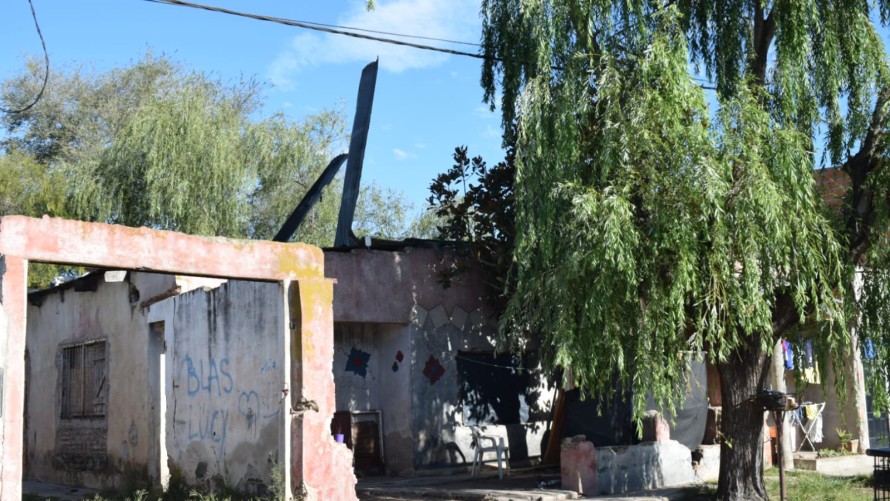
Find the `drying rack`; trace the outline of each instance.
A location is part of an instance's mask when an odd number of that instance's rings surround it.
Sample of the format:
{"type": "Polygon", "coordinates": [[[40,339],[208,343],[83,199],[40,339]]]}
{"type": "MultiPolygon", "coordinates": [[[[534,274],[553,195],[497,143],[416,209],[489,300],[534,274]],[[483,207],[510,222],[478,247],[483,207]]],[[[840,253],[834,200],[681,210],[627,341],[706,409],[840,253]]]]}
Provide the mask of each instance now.
{"type": "Polygon", "coordinates": [[[807,402],[801,404],[800,407],[804,408],[808,406],[815,405],[816,407],[816,414],[812,418],[808,418],[806,422],[803,422],[797,412],[792,413],[794,424],[803,432],[804,436],[796,451],[796,452],[800,452],[805,444],[809,442],[812,450],[815,451],[815,446],[812,441],[812,433],[816,423],[822,415],[826,404],[825,402],[817,403],[807,402]]]}

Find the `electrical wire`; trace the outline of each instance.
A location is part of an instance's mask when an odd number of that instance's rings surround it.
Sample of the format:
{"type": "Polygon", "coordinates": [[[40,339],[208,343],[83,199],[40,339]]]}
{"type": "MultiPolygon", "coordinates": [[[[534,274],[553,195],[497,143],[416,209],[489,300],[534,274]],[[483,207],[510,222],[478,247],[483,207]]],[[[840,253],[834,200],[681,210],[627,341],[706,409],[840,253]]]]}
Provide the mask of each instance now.
{"type": "Polygon", "coordinates": [[[26,106],[19,109],[8,109],[0,106],[0,111],[9,114],[21,114],[33,108],[42,98],[48,83],[50,65],[48,53],[43,35],[37,19],[32,0],[28,0],[35,27],[40,40],[44,55],[45,68],[43,82],[39,91],[32,102],[26,106]]]}
{"type": "Polygon", "coordinates": [[[541,368],[528,369],[530,368],[501,365],[489,363],[478,360],[472,358],[466,357],[459,355],[455,355],[455,359],[459,359],[465,361],[477,364],[496,368],[513,370],[515,371],[532,373],[541,372],[541,368]]]}
{"type": "MultiPolygon", "coordinates": [[[[193,8],[275,23],[333,34],[342,35],[362,39],[432,51],[493,61],[504,62],[502,58],[492,57],[477,53],[467,52],[392,39],[361,34],[346,30],[360,31],[409,38],[423,39],[442,42],[477,46],[482,47],[478,44],[414,35],[402,34],[358,28],[295,20],[236,11],[219,7],[200,4],[179,0],[144,0],[149,2],[170,5],[193,8]]],[[[700,84],[701,88],[708,90],[716,90],[716,87],[700,84]]],[[[696,80],[706,81],[705,80],[692,77],[696,80]]]]}
{"type": "Polygon", "coordinates": [[[300,20],[299,22],[309,25],[355,31],[371,33],[408,38],[436,41],[447,43],[481,47],[481,44],[470,42],[452,40],[418,35],[414,35],[399,33],[375,30],[363,28],[347,26],[327,24],[323,23],[308,21],[304,21],[300,20]]]}
{"type": "MultiPolygon", "coordinates": [[[[144,0],[149,2],[194,8],[258,20],[272,22],[285,25],[329,33],[408,47],[482,59],[501,60],[496,58],[490,58],[481,54],[438,47],[393,39],[361,34],[341,29],[335,29],[319,23],[308,23],[300,21],[236,11],[219,7],[188,2],[180,0],[144,0]]],[[[418,36],[409,35],[413,38],[422,38],[418,36]]],[[[396,35],[400,36],[409,36],[407,35],[396,35]]],[[[447,42],[454,43],[452,40],[447,42]]]]}

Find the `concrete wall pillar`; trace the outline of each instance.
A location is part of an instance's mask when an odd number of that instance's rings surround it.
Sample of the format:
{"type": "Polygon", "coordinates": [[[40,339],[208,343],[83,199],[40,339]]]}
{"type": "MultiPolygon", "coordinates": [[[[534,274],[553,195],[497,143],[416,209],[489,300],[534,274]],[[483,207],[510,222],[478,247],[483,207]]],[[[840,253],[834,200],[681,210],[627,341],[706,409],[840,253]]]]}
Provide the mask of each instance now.
{"type": "MultiPolygon", "coordinates": [[[[771,385],[772,389],[778,391],[787,392],[787,385],[785,379],[785,373],[783,340],[779,340],[773,348],[770,371],[771,385]]],[[[785,412],[784,417],[782,444],[783,454],[782,461],[785,470],[794,470],[794,465],[793,454],[795,447],[794,437],[796,436],[796,429],[790,412],[785,412]]]]}
{"type": "Polygon", "coordinates": [[[859,452],[865,452],[870,446],[870,436],[868,426],[868,415],[866,397],[866,389],[864,379],[864,370],[862,362],[862,353],[858,335],[854,329],[851,338],[850,352],[847,356],[847,361],[846,365],[851,373],[847,375],[850,379],[850,383],[853,388],[853,402],[855,409],[855,421],[849,424],[854,437],[859,439],[859,452]]]}
{"type": "Polygon", "coordinates": [[[597,452],[592,442],[586,440],[583,434],[575,437],[562,439],[560,458],[562,489],[573,491],[588,497],[598,495],[598,483],[597,452]]]}
{"type": "Polygon", "coordinates": [[[335,390],[332,370],[333,352],[333,281],[328,279],[305,279],[291,284],[288,293],[288,304],[291,347],[291,399],[292,463],[293,493],[295,497],[310,500],[356,500],[356,479],[352,465],[352,453],[342,444],[336,443],[330,432],[330,423],[335,411],[335,390]]]}
{"type": "Polygon", "coordinates": [[[24,354],[25,352],[27,261],[13,256],[0,256],[0,368],[2,379],[0,402],[0,415],[2,419],[0,426],[0,485],[0,499],[21,499],[21,491],[23,451],[23,431],[25,372],[24,354]]]}

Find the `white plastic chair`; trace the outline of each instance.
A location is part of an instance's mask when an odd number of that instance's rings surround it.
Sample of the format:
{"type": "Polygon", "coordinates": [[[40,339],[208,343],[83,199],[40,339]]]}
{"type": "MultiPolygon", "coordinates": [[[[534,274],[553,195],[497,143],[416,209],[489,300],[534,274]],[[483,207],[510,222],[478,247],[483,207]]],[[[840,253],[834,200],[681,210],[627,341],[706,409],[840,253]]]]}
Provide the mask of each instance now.
{"type": "Polygon", "coordinates": [[[507,475],[509,476],[510,467],[509,462],[509,447],[505,446],[503,437],[499,437],[488,435],[484,435],[478,427],[472,425],[471,429],[475,444],[475,451],[471,475],[474,476],[478,473],[484,460],[484,454],[490,452],[496,453],[498,465],[498,473],[499,479],[503,480],[502,457],[506,467],[507,475]]]}

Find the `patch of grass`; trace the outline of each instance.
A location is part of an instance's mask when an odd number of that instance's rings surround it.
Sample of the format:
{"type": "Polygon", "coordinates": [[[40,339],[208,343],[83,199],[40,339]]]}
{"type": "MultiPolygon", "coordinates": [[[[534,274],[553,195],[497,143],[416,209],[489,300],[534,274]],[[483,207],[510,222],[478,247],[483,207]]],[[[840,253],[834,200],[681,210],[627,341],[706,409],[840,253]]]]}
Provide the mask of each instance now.
{"type": "MultiPolygon", "coordinates": [[[[786,481],[787,501],[820,501],[824,500],[847,501],[864,501],[873,499],[872,480],[872,475],[849,477],[834,477],[807,471],[796,470],[786,472],[786,481]]],[[[778,469],[770,468],[764,473],[767,490],[771,499],[779,499],[779,482],[778,469]]]]}
{"type": "Polygon", "coordinates": [[[821,458],[830,457],[847,456],[856,455],[859,453],[841,449],[839,450],[829,449],[822,449],[817,452],[817,457],[821,458]]]}
{"type": "MultiPolygon", "coordinates": [[[[873,500],[872,476],[868,475],[852,477],[833,477],[813,472],[797,470],[786,472],[786,479],[787,501],[869,501],[873,500]]],[[[682,494],[681,501],[710,501],[716,498],[717,483],[707,483],[692,487],[684,488],[682,494]]],[[[768,495],[771,500],[780,500],[778,470],[774,468],[769,468],[763,473],[768,495]]]]}

